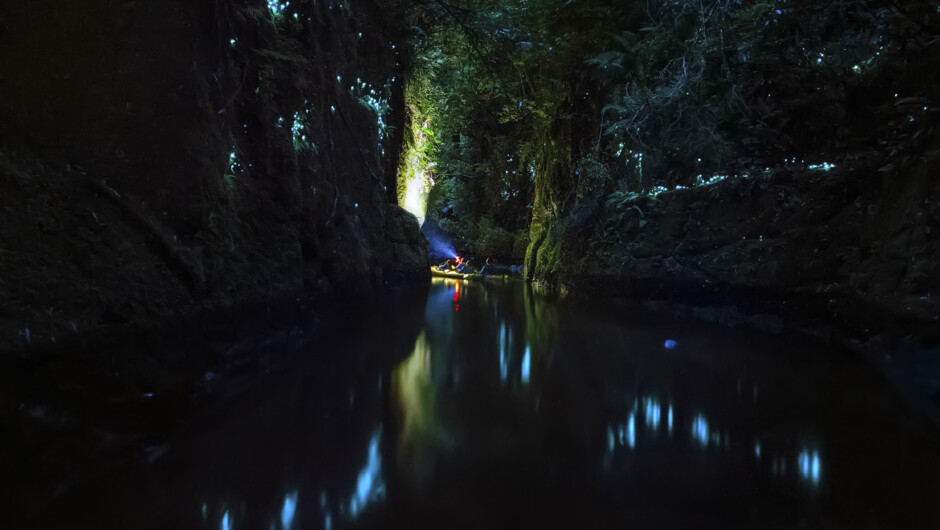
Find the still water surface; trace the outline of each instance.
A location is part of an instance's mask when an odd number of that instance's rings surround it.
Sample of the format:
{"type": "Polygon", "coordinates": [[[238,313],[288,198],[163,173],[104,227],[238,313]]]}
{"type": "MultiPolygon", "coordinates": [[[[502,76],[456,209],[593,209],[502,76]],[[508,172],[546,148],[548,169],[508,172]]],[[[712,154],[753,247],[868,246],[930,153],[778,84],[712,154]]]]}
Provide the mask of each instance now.
{"type": "Polygon", "coordinates": [[[81,528],[332,529],[347,528],[940,528],[940,446],[932,433],[903,406],[877,374],[853,356],[828,351],[788,337],[768,337],[664,319],[624,305],[545,299],[516,282],[477,283],[435,279],[425,302],[371,307],[352,314],[340,333],[314,343],[269,385],[192,418],[160,442],[151,457],[79,482],[44,514],[34,517],[34,527],[81,528]]]}

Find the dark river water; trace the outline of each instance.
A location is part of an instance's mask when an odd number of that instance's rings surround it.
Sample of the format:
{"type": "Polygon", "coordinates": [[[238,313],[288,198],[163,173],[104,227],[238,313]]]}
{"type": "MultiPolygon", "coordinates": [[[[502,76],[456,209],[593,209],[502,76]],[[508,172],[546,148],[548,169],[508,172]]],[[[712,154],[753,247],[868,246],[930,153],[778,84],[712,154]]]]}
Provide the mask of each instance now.
{"type": "Polygon", "coordinates": [[[626,305],[548,299],[513,281],[478,283],[435,279],[425,300],[379,300],[351,312],[335,333],[304,346],[271,381],[198,413],[151,441],[123,464],[76,479],[46,507],[31,514],[24,528],[160,529],[525,528],[940,528],[940,445],[933,431],[907,409],[878,374],[855,356],[821,348],[791,337],[773,337],[667,319],[626,305]]]}

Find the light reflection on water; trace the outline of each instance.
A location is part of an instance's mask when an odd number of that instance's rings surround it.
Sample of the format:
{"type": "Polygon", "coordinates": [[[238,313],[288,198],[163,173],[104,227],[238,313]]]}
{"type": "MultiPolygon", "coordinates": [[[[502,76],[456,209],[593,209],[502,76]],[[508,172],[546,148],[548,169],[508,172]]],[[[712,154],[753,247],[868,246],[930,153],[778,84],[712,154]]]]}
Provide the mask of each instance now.
{"type": "Polygon", "coordinates": [[[631,412],[628,419],[627,426],[627,443],[630,448],[635,448],[636,444],[636,430],[635,413],[631,412]]]}
{"type": "MultiPolygon", "coordinates": [[[[232,422],[224,429],[196,434],[192,456],[180,460],[180,486],[160,490],[201,492],[188,505],[171,495],[151,500],[145,493],[140,504],[153,503],[157,512],[173,502],[187,506],[188,522],[162,528],[273,529],[362,527],[398,528],[404,520],[418,520],[416,527],[446,528],[455,516],[472,512],[477,527],[551,527],[559,510],[584,527],[625,527],[638,520],[657,522],[663,512],[673,518],[656,527],[740,527],[795,527],[779,519],[778,501],[807,521],[805,527],[820,527],[818,513],[838,521],[889,498],[889,510],[877,520],[895,522],[927,512],[922,499],[934,500],[929,485],[908,486],[896,469],[905,466],[910,475],[923,466],[915,456],[908,458],[890,426],[895,416],[879,417],[854,400],[836,401],[845,393],[816,356],[799,364],[788,356],[784,363],[760,347],[739,344],[718,334],[702,340],[684,326],[635,322],[612,307],[597,310],[542,299],[520,286],[463,282],[445,280],[434,284],[411,332],[388,331],[367,342],[370,330],[351,329],[349,341],[337,341],[334,356],[316,353],[326,360],[273,391],[270,397],[232,411],[232,422]],[[396,353],[384,363],[368,361],[394,343],[396,353]],[[513,519],[517,506],[546,506],[513,519]],[[863,422],[830,422],[835,417],[867,418],[863,422]],[[676,340],[677,348],[664,348],[664,340],[676,340]],[[856,464],[872,454],[863,471],[856,464]],[[258,447],[273,448],[257,459],[258,447]]],[[[897,523],[894,527],[940,527],[897,523]]],[[[135,528],[128,524],[90,528],[135,528]]]]}
{"type": "Polygon", "coordinates": [[[523,357],[521,369],[521,382],[524,384],[528,384],[530,380],[531,360],[531,356],[530,347],[526,345],[526,349],[523,357]]]}
{"type": "Polygon", "coordinates": [[[803,449],[798,456],[799,468],[800,474],[802,478],[809,481],[814,485],[818,485],[820,480],[820,472],[821,464],[818,451],[811,452],[807,449],[803,449]]]}
{"type": "Polygon", "coordinates": [[[647,425],[652,427],[654,431],[659,428],[660,418],[660,407],[659,402],[654,400],[651,398],[646,398],[645,402],[646,404],[646,413],[645,420],[647,425]]]}
{"type": "Polygon", "coordinates": [[[506,329],[506,323],[500,323],[499,352],[500,380],[503,384],[508,380],[509,361],[509,352],[511,347],[510,338],[507,334],[506,329]]]}
{"type": "MultiPolygon", "coordinates": [[[[660,425],[662,404],[654,397],[643,397],[644,419],[643,429],[638,429],[635,410],[630,411],[625,422],[609,424],[606,429],[606,446],[605,467],[609,467],[611,462],[610,457],[616,453],[618,447],[637,449],[639,431],[649,441],[653,442],[660,425]]],[[[729,450],[733,443],[729,434],[721,432],[713,426],[704,414],[698,413],[690,420],[689,435],[692,443],[699,448],[709,448],[729,450]]],[[[797,454],[795,466],[799,473],[799,479],[816,489],[820,484],[821,478],[822,459],[818,450],[812,450],[804,448],[797,454]]],[[[786,456],[778,454],[769,456],[770,465],[769,470],[771,477],[783,480],[787,478],[788,460],[786,456]]],[[[759,463],[764,455],[760,441],[754,441],[752,457],[759,463]]],[[[674,417],[673,407],[670,403],[667,410],[667,429],[672,432],[674,417]]]]}
{"type": "MultiPolygon", "coordinates": [[[[559,335],[550,313],[539,315],[540,307],[533,304],[529,292],[516,308],[491,293],[491,287],[475,283],[450,280],[434,280],[455,297],[447,299],[448,306],[459,300],[466,308],[462,316],[444,310],[444,301],[431,296],[427,312],[427,339],[419,339],[422,348],[434,349],[425,356],[444,359],[458,356],[470,350],[458,342],[464,320],[489,314],[493,317],[491,341],[499,383],[505,385],[516,382],[529,387],[535,368],[543,371],[557,346],[551,340],[559,335]]],[[[659,450],[663,447],[680,448],[684,444],[706,451],[700,455],[707,458],[720,458],[721,453],[733,453],[737,446],[732,433],[708,418],[709,414],[701,409],[683,418],[672,401],[648,394],[636,396],[625,414],[605,425],[603,437],[605,468],[614,464],[620,448],[641,454],[648,450],[659,450]],[[659,429],[663,427],[668,436],[657,440],[659,429]],[[673,439],[678,424],[681,437],[673,439]]],[[[432,372],[425,366],[425,378],[420,380],[413,377],[401,381],[400,395],[407,395],[421,389],[424,410],[432,410],[441,390],[441,383],[452,379],[428,375],[432,372]]],[[[787,444],[774,443],[774,450],[767,458],[770,468],[759,467],[764,451],[760,441],[755,441],[747,451],[756,469],[766,469],[771,478],[786,479],[787,457],[774,451],[786,450],[787,444]]],[[[807,485],[819,486],[821,459],[818,452],[804,452],[799,457],[800,476],[807,485]]],[[[399,398],[404,419],[402,446],[416,448],[412,423],[414,418],[421,417],[416,402],[399,398]]],[[[476,320],[471,358],[462,359],[463,363],[480,364],[487,349],[485,333],[479,334],[480,321],[476,320]]],[[[686,347],[680,351],[677,339],[670,338],[658,342],[659,347],[686,355],[695,355],[694,341],[686,341],[686,347]]],[[[440,452],[442,445],[423,443],[416,452],[440,452]]],[[[742,406],[750,406],[758,401],[756,381],[746,403],[741,400],[742,406]]],[[[738,375],[734,381],[735,396],[741,396],[742,379],[738,375]]],[[[415,362],[413,357],[401,364],[397,371],[404,373],[415,362]]],[[[631,384],[624,381],[619,386],[630,388],[631,384]]]]}
{"type": "MultiPolygon", "coordinates": [[[[553,365],[562,351],[568,367],[582,356],[626,349],[618,342],[600,342],[591,333],[566,339],[556,315],[533,303],[529,295],[509,301],[481,286],[447,279],[429,297],[424,329],[415,340],[411,353],[387,374],[396,414],[391,419],[394,454],[387,456],[380,425],[372,430],[352,494],[330,508],[324,491],[320,499],[320,526],[329,530],[336,524],[336,513],[344,525],[356,522],[367,512],[381,513],[387,487],[383,474],[383,456],[392,460],[399,482],[424,492],[445,463],[465,453],[483,453],[499,458],[502,451],[520,451],[514,458],[528,458],[528,447],[539,444],[538,425],[545,420],[574,422],[561,416],[557,407],[573,397],[565,392],[548,400],[544,394],[552,373],[566,381],[570,373],[553,365]],[[504,448],[508,428],[516,438],[530,441],[516,448],[504,448]],[[508,415],[514,419],[502,427],[478,419],[508,415]],[[563,340],[572,340],[578,349],[564,349],[563,340]],[[503,440],[490,448],[493,439],[503,440]],[[591,350],[580,349],[590,343],[591,350]]],[[[797,447],[785,437],[764,445],[760,428],[735,429],[727,411],[709,403],[707,394],[690,394],[644,381],[640,356],[622,367],[605,367],[599,372],[600,386],[621,395],[603,425],[598,442],[603,470],[614,478],[648,459],[658,469],[670,469],[669,459],[683,461],[691,455],[703,461],[731,462],[738,450],[747,456],[749,471],[764,474],[777,484],[803,488],[809,493],[821,491],[822,461],[820,449],[797,447]]],[[[749,412],[757,401],[757,386],[736,375],[728,386],[737,406],[749,412]]],[[[279,528],[291,529],[298,507],[298,491],[284,495],[279,528]]],[[[696,342],[685,339],[682,348],[672,348],[667,357],[650,357],[677,362],[677,355],[695,356],[696,342]]],[[[663,355],[662,340],[650,341],[650,350],[663,355]]],[[[227,511],[222,519],[222,530],[232,529],[231,519],[227,511]]],[[[697,465],[686,460],[684,474],[694,473],[697,465]]],[[[384,375],[379,374],[377,388],[381,392],[384,375]]]]}
{"type": "Polygon", "coordinates": [[[297,505],[298,491],[289,492],[285,497],[281,512],[281,530],[290,530],[292,526],[297,505]]]}
{"type": "Polygon", "coordinates": [[[693,419],[691,432],[693,439],[697,441],[699,445],[704,447],[708,445],[709,437],[709,429],[707,421],[703,415],[699,414],[693,419]]]}
{"type": "Polygon", "coordinates": [[[355,492],[349,502],[349,513],[352,518],[356,518],[370,503],[383,499],[385,494],[385,485],[381,473],[381,456],[379,450],[379,444],[382,430],[379,426],[372,436],[369,443],[367,462],[359,474],[355,492]]]}

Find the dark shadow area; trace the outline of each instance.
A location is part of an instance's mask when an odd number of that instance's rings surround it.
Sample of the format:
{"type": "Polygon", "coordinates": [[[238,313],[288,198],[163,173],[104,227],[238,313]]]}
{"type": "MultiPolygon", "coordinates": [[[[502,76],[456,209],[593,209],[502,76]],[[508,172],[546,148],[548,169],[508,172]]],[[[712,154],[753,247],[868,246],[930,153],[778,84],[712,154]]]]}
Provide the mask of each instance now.
{"type": "MultiPolygon", "coordinates": [[[[3,473],[19,486],[4,498],[17,523],[29,529],[64,525],[75,528],[187,527],[185,511],[165,507],[190,504],[191,489],[204,477],[215,489],[220,465],[239,467],[247,457],[252,435],[271,436],[261,447],[281,447],[306,424],[301,419],[325,406],[337,406],[334,388],[342,387],[342,404],[351,399],[344,390],[362,393],[358,405],[380,415],[382,393],[374,381],[410,352],[422,324],[427,290],[415,287],[313,309],[283,304],[279,309],[226,315],[233,319],[204,328],[184,327],[158,329],[122,343],[112,337],[97,344],[97,357],[138,360],[133,364],[113,364],[108,371],[87,362],[62,360],[67,354],[82,358],[83,349],[59,351],[57,359],[12,368],[3,392],[4,422],[10,435],[3,439],[3,473]],[[176,447],[185,452],[209,452],[222,461],[180,463],[176,447]],[[194,371],[188,373],[169,363],[185,360],[194,371]],[[276,401],[258,410],[259,396],[276,401]],[[135,514],[125,508],[134,494],[135,514]],[[202,445],[208,429],[212,432],[210,445],[202,445]],[[226,443],[234,443],[228,453],[220,448],[226,443]],[[290,389],[287,395],[271,396],[280,390],[290,389]],[[153,518],[160,512],[168,518],[153,518]]],[[[339,408],[335,418],[341,429],[356,429],[361,417],[339,408]]]]}

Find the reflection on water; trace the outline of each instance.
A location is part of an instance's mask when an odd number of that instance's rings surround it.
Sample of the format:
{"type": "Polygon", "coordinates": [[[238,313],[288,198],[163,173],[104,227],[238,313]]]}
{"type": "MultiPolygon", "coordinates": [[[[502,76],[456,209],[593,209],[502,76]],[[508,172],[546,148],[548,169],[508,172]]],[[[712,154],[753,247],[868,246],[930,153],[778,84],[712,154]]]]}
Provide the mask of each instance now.
{"type": "Polygon", "coordinates": [[[412,354],[395,368],[392,374],[393,385],[392,394],[397,402],[399,415],[399,427],[396,460],[400,472],[414,484],[421,484],[434,472],[435,452],[449,443],[449,435],[437,419],[437,389],[443,380],[453,380],[452,374],[447,372],[449,365],[434,362],[442,356],[433,352],[426,332],[422,332],[416,340],[412,354]]]}
{"type": "Polygon", "coordinates": [[[658,430],[660,421],[660,406],[658,402],[651,398],[645,398],[645,420],[647,425],[651,426],[652,430],[654,431],[658,430]]]}
{"type": "Polygon", "coordinates": [[[509,363],[508,353],[511,349],[511,336],[507,336],[506,329],[506,323],[504,322],[500,324],[499,341],[499,355],[500,377],[500,382],[505,383],[508,377],[509,363]]]}
{"type": "Polygon", "coordinates": [[[692,425],[692,437],[702,446],[707,446],[709,441],[709,432],[708,423],[703,415],[699,414],[694,419],[692,425]]]}
{"type": "Polygon", "coordinates": [[[798,457],[800,474],[802,478],[810,481],[815,486],[819,484],[820,478],[820,458],[818,452],[805,449],[799,453],[798,457]]]}
{"type": "MultiPolygon", "coordinates": [[[[827,506],[838,505],[838,485],[824,483],[822,451],[801,446],[799,439],[833,440],[841,436],[825,423],[818,407],[846,407],[845,400],[835,404],[820,401],[822,388],[808,383],[803,371],[830,368],[804,356],[792,355],[798,366],[787,368],[790,347],[766,355],[759,349],[736,346],[733,341],[714,345],[667,324],[653,329],[630,325],[614,315],[542,300],[523,287],[435,280],[427,310],[426,326],[413,356],[399,366],[396,389],[402,419],[398,452],[411,458],[399,461],[399,472],[411,480],[429,483],[444,461],[481,455],[521,463],[545,457],[546,434],[564,428],[563,440],[590,441],[593,421],[604,420],[597,460],[612,479],[636,482],[645,469],[656,470],[657,478],[644,487],[654,491],[663,480],[684,483],[714,464],[740,492],[729,496],[754,502],[753,491],[801,492],[801,504],[827,506]],[[449,443],[416,443],[415,417],[441,431],[446,422],[449,443]],[[434,358],[435,367],[417,361],[434,358]],[[433,460],[435,467],[416,472],[433,460]],[[760,386],[774,390],[757,393],[760,386]]],[[[590,461],[591,448],[581,458],[568,453],[564,458],[580,462],[590,461]]],[[[547,459],[541,465],[558,466],[561,462],[547,459]]],[[[551,473],[572,473],[563,466],[551,473]]],[[[710,495],[708,485],[699,494],[710,495]]]]}
{"type": "MultiPolygon", "coordinates": [[[[595,321],[581,322],[576,318],[562,326],[553,306],[541,304],[528,290],[500,285],[470,284],[455,280],[436,280],[427,309],[426,328],[416,342],[414,353],[395,370],[395,391],[402,418],[398,451],[401,471],[415,478],[428,471],[425,465],[456,449],[451,445],[428,442],[432,439],[441,440],[443,431],[435,414],[437,405],[451,401],[455,405],[444,405],[449,411],[459,407],[457,398],[488,401],[491,392],[483,380],[466,382],[466,389],[454,388],[459,379],[453,376],[461,367],[479,375],[485,374],[489,350],[494,353],[494,368],[500,386],[510,385],[517,392],[531,384],[535,358],[541,361],[539,371],[552,370],[551,363],[567,342],[578,347],[566,350],[567,362],[577,362],[593,357],[614,356],[637,348],[624,348],[623,336],[616,323],[609,323],[606,330],[595,321]],[[446,309],[459,302],[465,305],[464,314],[458,315],[446,309]],[[431,359],[438,359],[438,367],[432,371],[431,359]],[[446,300],[434,293],[446,293],[446,300]],[[589,344],[593,351],[583,350],[589,344]]],[[[633,372],[632,379],[612,377],[616,373],[598,373],[606,389],[635,396],[621,415],[615,415],[604,429],[604,468],[610,468],[620,450],[661,452],[665,446],[681,452],[682,445],[709,451],[701,454],[707,458],[725,458],[712,451],[727,452],[730,459],[738,448],[730,430],[719,426],[698,405],[689,400],[685,409],[700,409],[685,416],[687,424],[676,410],[673,399],[690,396],[665,381],[664,394],[673,397],[664,403],[659,397],[634,393],[640,387],[657,381],[643,382],[642,373],[661,370],[660,364],[701,363],[700,359],[649,355],[646,359],[641,352],[622,369],[633,372]],[[677,424],[688,426],[687,438],[672,438],[677,424]],[[659,438],[660,428],[669,436],[659,438]]],[[[803,450],[797,457],[801,483],[819,491],[821,459],[819,452],[803,450]]],[[[776,451],[786,452],[793,444],[779,439],[773,444],[775,452],[769,456],[768,479],[787,481],[787,456],[776,451]]],[[[740,400],[743,375],[736,375],[734,386],[737,405],[745,410],[757,403],[758,381],[753,382],[750,403],[740,400]]],[[[762,444],[757,440],[749,451],[755,470],[761,470],[762,444]]],[[[536,387],[533,394],[518,394],[518,398],[533,403],[537,412],[544,388],[536,387]]],[[[676,338],[657,342],[666,350],[679,351],[676,338]]],[[[741,432],[742,440],[762,435],[756,426],[749,433],[741,432]]],[[[473,401],[464,401],[462,407],[474,410],[473,401]]],[[[651,336],[647,341],[652,345],[657,338],[651,336]]]]}
{"type": "Polygon", "coordinates": [[[325,530],[332,530],[332,515],[328,507],[327,496],[325,491],[320,493],[320,502],[319,502],[323,520],[323,526],[325,530]]]}
{"type": "Polygon", "coordinates": [[[631,411],[628,419],[627,428],[627,442],[630,448],[635,448],[636,444],[636,432],[635,417],[635,413],[631,411]]]}
{"type": "Polygon", "coordinates": [[[521,382],[524,384],[528,384],[530,379],[531,361],[531,353],[530,348],[527,344],[523,358],[522,362],[521,371],[521,382]]]}
{"type": "Polygon", "coordinates": [[[385,486],[381,474],[381,457],[379,451],[379,445],[382,428],[377,428],[369,442],[367,463],[359,474],[356,487],[356,491],[349,502],[349,515],[354,518],[371,503],[383,499],[385,494],[385,486]]]}
{"type": "Polygon", "coordinates": [[[936,498],[940,498],[940,452],[935,437],[922,431],[864,364],[801,344],[667,320],[619,305],[549,299],[513,282],[467,282],[437,278],[420,306],[378,306],[380,318],[353,323],[347,332],[310,350],[311,356],[264,392],[258,391],[176,435],[168,456],[104,485],[76,490],[43,528],[218,528],[222,530],[322,528],[577,528],[940,527],[936,498]]]}
{"type": "Polygon", "coordinates": [[[396,368],[393,374],[394,394],[397,398],[399,406],[402,412],[403,420],[400,431],[403,446],[409,445],[427,437],[434,427],[434,388],[431,381],[431,351],[423,332],[417,340],[412,354],[396,368]]]}
{"type": "Polygon", "coordinates": [[[284,503],[281,512],[281,529],[286,530],[290,530],[292,526],[297,503],[298,492],[296,490],[285,495],[284,503]]]}

